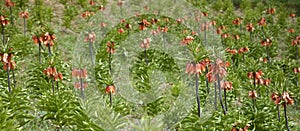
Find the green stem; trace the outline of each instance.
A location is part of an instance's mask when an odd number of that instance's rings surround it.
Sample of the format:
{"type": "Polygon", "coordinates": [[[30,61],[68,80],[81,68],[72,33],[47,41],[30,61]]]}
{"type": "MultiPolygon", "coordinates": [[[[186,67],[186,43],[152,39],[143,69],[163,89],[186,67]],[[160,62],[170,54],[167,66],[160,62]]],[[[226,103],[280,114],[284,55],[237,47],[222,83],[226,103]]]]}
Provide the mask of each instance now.
{"type": "Polygon", "coordinates": [[[52,91],[54,95],[54,78],[51,78],[52,86],[52,91]]]}
{"type": "Polygon", "coordinates": [[[226,111],[224,105],[222,101],[222,95],[221,90],[220,77],[218,73],[217,75],[218,86],[219,94],[219,100],[223,111],[224,115],[226,115],[226,111]]]}
{"type": "Polygon", "coordinates": [[[199,82],[198,73],[195,74],[196,84],[196,95],[197,103],[198,117],[201,117],[201,110],[200,103],[199,90],[199,82]]]}
{"type": "Polygon", "coordinates": [[[8,80],[7,78],[8,86],[8,90],[11,94],[11,88],[10,84],[11,86],[10,77],[10,72],[9,63],[6,63],[7,70],[6,68],[7,74],[7,76],[8,80]]]}
{"type": "Polygon", "coordinates": [[[89,45],[90,52],[91,58],[91,60],[94,67],[95,65],[94,56],[93,51],[92,42],[90,40],[89,45]]]}
{"type": "Polygon", "coordinates": [[[278,122],[280,122],[280,108],[278,104],[277,107],[277,112],[278,118],[278,122]]]}
{"type": "MultiPolygon", "coordinates": [[[[80,80],[80,85],[81,89],[80,87],[81,91],[81,96],[83,100],[84,98],[84,92],[83,81],[81,77],[80,80]]],[[[82,71],[82,70],[81,69],[81,71],[82,71]]]]}
{"type": "Polygon", "coordinates": [[[290,131],[288,124],[287,111],[287,106],[286,102],[282,103],[284,104],[284,110],[285,120],[285,124],[288,131],[290,131]]]}

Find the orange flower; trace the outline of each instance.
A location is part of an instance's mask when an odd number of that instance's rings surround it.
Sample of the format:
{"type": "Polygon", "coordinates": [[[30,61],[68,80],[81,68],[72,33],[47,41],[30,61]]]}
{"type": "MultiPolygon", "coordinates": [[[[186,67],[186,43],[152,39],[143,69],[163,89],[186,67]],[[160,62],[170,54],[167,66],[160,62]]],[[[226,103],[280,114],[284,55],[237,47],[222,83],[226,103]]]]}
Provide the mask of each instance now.
{"type": "MultiPolygon", "coordinates": [[[[80,82],[75,82],[74,85],[75,88],[80,89],[81,89],[81,85],[80,82]]],[[[87,81],[86,83],[85,81],[83,84],[83,89],[86,89],[88,85],[87,81]]]]}
{"type": "Polygon", "coordinates": [[[196,74],[197,73],[202,74],[202,72],[206,70],[205,65],[205,63],[202,62],[198,63],[194,64],[196,63],[187,63],[186,68],[186,73],[189,74],[196,74]]]}
{"type": "Polygon", "coordinates": [[[24,12],[20,12],[19,15],[20,17],[25,19],[29,18],[29,13],[26,11],[22,11],[24,12]]]}
{"type": "Polygon", "coordinates": [[[240,38],[240,36],[238,35],[233,35],[233,37],[235,40],[239,40],[240,38]]]}
{"type": "Polygon", "coordinates": [[[87,12],[83,12],[81,15],[82,18],[88,18],[94,15],[94,12],[86,11],[87,12]]]}
{"type": "Polygon", "coordinates": [[[239,52],[235,49],[232,49],[232,50],[228,48],[226,48],[226,51],[232,55],[234,55],[238,53],[239,52]]]}
{"type": "Polygon", "coordinates": [[[225,39],[229,37],[229,34],[225,33],[224,33],[220,36],[224,39],[225,39]]]}
{"type": "Polygon", "coordinates": [[[144,41],[140,43],[140,47],[144,49],[149,48],[149,43],[150,45],[151,39],[149,38],[147,38],[143,40],[144,41]]]}
{"type": "Polygon", "coordinates": [[[121,34],[125,31],[123,30],[125,29],[121,28],[119,30],[118,28],[118,33],[121,34]]]}
{"type": "Polygon", "coordinates": [[[101,22],[100,25],[100,27],[106,27],[108,25],[104,22],[101,22]]]}
{"type": "Polygon", "coordinates": [[[271,8],[267,9],[266,13],[267,11],[267,15],[268,14],[274,15],[276,10],[274,9],[276,8],[271,8]]]}
{"type": "Polygon", "coordinates": [[[114,42],[109,42],[108,40],[107,45],[107,52],[113,54],[111,53],[115,53],[115,49],[114,46],[115,46],[114,42]]]}
{"type": "Polygon", "coordinates": [[[267,39],[261,40],[261,45],[264,46],[269,46],[273,43],[272,42],[270,38],[265,38],[267,39]]]}
{"type": "Polygon", "coordinates": [[[123,0],[119,0],[117,4],[118,6],[122,6],[124,3],[124,1],[123,0]]]}
{"type": "Polygon", "coordinates": [[[6,0],[5,5],[7,7],[11,7],[15,6],[15,3],[10,1],[11,0],[6,0]]]}
{"type": "Polygon", "coordinates": [[[93,32],[92,32],[86,36],[84,40],[86,42],[95,42],[96,36],[97,35],[93,32]]]}
{"type": "Polygon", "coordinates": [[[287,104],[288,105],[293,105],[294,104],[294,100],[289,96],[288,92],[284,92],[282,96],[282,98],[287,104]]]}
{"type": "Polygon", "coordinates": [[[139,22],[140,27],[139,25],[140,30],[145,30],[146,28],[146,27],[150,26],[150,23],[145,19],[144,18],[140,24],[139,22]]]}
{"type": "Polygon", "coordinates": [[[271,82],[271,80],[269,79],[265,79],[263,83],[264,85],[269,86],[271,82]]]}
{"type": "Polygon", "coordinates": [[[131,29],[132,28],[132,24],[131,26],[128,22],[125,26],[126,29],[131,29]]]}
{"type": "Polygon", "coordinates": [[[255,29],[252,23],[248,23],[246,26],[246,30],[249,32],[253,32],[255,29]]]}
{"type": "Polygon", "coordinates": [[[241,18],[238,18],[234,19],[232,23],[235,25],[240,25],[241,24],[243,19],[241,18]]]}
{"type": "Polygon", "coordinates": [[[292,28],[291,28],[287,30],[289,31],[287,32],[291,33],[295,33],[295,30],[292,28]]]}
{"type": "Polygon", "coordinates": [[[41,37],[41,42],[42,42],[47,46],[53,46],[54,45],[55,35],[53,34],[49,34],[51,33],[47,32],[42,36],[41,37]]]}
{"type": "Polygon", "coordinates": [[[208,17],[208,13],[204,12],[202,12],[202,15],[206,17],[208,17]]]}
{"type": "Polygon", "coordinates": [[[219,58],[218,58],[215,63],[211,64],[210,65],[208,73],[207,72],[206,76],[210,82],[215,81],[217,80],[217,76],[219,76],[220,80],[221,79],[227,75],[226,69],[229,65],[229,62],[225,62],[225,63],[219,58]]]}
{"type": "Polygon", "coordinates": [[[105,6],[104,5],[100,5],[99,8],[100,11],[104,11],[105,10],[105,6]]]}
{"type": "Polygon", "coordinates": [[[293,69],[293,70],[295,74],[298,73],[300,73],[300,67],[296,68],[293,69]]]}
{"type": "Polygon", "coordinates": [[[188,36],[186,37],[182,40],[181,40],[180,44],[183,45],[187,45],[191,43],[192,41],[193,43],[194,37],[190,36],[188,36]]]}
{"type": "Polygon", "coordinates": [[[258,22],[259,25],[262,26],[266,25],[266,20],[263,16],[258,22]]]}
{"type": "Polygon", "coordinates": [[[176,20],[178,24],[181,24],[183,21],[183,19],[179,18],[176,20]]]}
{"type": "Polygon", "coordinates": [[[8,23],[9,25],[9,20],[4,16],[1,15],[0,17],[0,21],[3,26],[7,25],[8,23]]]}
{"type": "Polygon", "coordinates": [[[161,19],[152,18],[151,21],[152,24],[157,24],[160,20],[161,19]]]}
{"type": "Polygon", "coordinates": [[[3,53],[5,54],[0,54],[1,58],[1,62],[3,63],[4,70],[11,69],[15,69],[13,68],[17,65],[16,64],[14,60],[12,60],[13,54],[11,53],[7,54],[9,53],[3,53]]]}
{"type": "Polygon", "coordinates": [[[249,48],[247,47],[243,47],[239,49],[238,52],[239,54],[244,53],[249,51],[249,48]]]}
{"type": "Polygon", "coordinates": [[[62,73],[58,73],[55,67],[49,67],[45,69],[44,69],[43,73],[49,77],[52,78],[56,81],[60,80],[58,79],[62,80],[63,78],[63,77],[62,73]]]}
{"type": "Polygon", "coordinates": [[[226,82],[222,81],[221,82],[221,88],[224,89],[225,87],[225,90],[232,90],[233,87],[231,82],[225,81],[226,82]]]}
{"type": "Polygon", "coordinates": [[[92,6],[96,4],[96,2],[92,0],[91,0],[89,2],[89,4],[92,6]]]}
{"type": "Polygon", "coordinates": [[[218,23],[215,21],[211,21],[211,25],[214,26],[218,23]]]}
{"type": "Polygon", "coordinates": [[[255,90],[251,90],[250,92],[249,90],[248,96],[253,99],[257,98],[258,97],[256,91],[255,90]]]}
{"type": "Polygon", "coordinates": [[[296,14],[292,13],[289,15],[291,18],[295,18],[296,16],[296,14]]]}
{"type": "Polygon", "coordinates": [[[79,69],[73,68],[72,72],[72,76],[75,77],[79,78],[77,79],[83,78],[87,78],[88,74],[87,76],[87,69],[79,69]]]}
{"type": "Polygon", "coordinates": [[[108,85],[106,88],[106,93],[109,94],[114,94],[115,92],[115,86],[113,85],[108,85]]]}

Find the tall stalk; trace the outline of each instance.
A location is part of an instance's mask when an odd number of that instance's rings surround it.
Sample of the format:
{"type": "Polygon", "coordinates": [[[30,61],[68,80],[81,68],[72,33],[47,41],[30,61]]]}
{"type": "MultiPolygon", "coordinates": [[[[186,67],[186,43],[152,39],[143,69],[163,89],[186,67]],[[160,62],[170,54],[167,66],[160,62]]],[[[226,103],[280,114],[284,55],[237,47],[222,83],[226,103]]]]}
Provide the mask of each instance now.
{"type": "Polygon", "coordinates": [[[228,111],[228,109],[226,97],[226,88],[224,86],[224,98],[225,110],[228,111]]]}
{"type": "Polygon", "coordinates": [[[48,55],[51,56],[52,55],[51,50],[51,48],[49,44],[48,47],[48,53],[49,51],[48,55]]]}
{"type": "Polygon", "coordinates": [[[110,75],[112,73],[111,62],[111,53],[109,53],[109,59],[108,57],[109,61],[108,60],[109,64],[108,62],[109,65],[109,69],[110,75]]]}
{"type": "MultiPolygon", "coordinates": [[[[210,93],[209,84],[208,78],[206,77],[206,82],[207,94],[209,94],[210,93]]],[[[207,75],[208,71],[208,68],[206,64],[205,69],[206,67],[205,72],[205,77],[207,75]]]]}
{"type": "Polygon", "coordinates": [[[218,83],[214,82],[214,94],[215,98],[214,96],[214,102],[215,110],[217,110],[217,84],[218,83]]]}
{"type": "Polygon", "coordinates": [[[14,69],[11,69],[12,73],[13,81],[14,87],[15,89],[16,83],[15,76],[14,69]]]}
{"type": "Polygon", "coordinates": [[[110,104],[112,107],[112,92],[109,93],[110,100],[110,104]]]}
{"type": "Polygon", "coordinates": [[[222,95],[221,90],[220,77],[218,73],[217,75],[218,88],[219,92],[219,100],[223,111],[224,115],[226,115],[226,111],[224,105],[222,101],[222,95]]]}
{"type": "Polygon", "coordinates": [[[52,86],[52,91],[54,95],[54,78],[51,78],[52,86]]]}
{"type": "Polygon", "coordinates": [[[26,18],[23,18],[23,22],[24,32],[24,37],[26,34],[26,18]]]}
{"type": "Polygon", "coordinates": [[[277,112],[278,118],[278,122],[280,122],[280,108],[278,104],[277,107],[277,112]]]}
{"type": "MultiPolygon", "coordinates": [[[[82,99],[84,99],[84,92],[83,81],[81,77],[80,79],[80,83],[81,95],[82,99]]],[[[81,71],[82,71],[82,70],[81,69],[81,71]]]]}
{"type": "Polygon", "coordinates": [[[94,56],[93,51],[92,42],[90,40],[89,45],[90,52],[91,58],[91,60],[94,67],[95,65],[94,56]]]}
{"type": "Polygon", "coordinates": [[[290,131],[288,124],[287,112],[286,114],[287,110],[287,103],[285,102],[283,103],[284,107],[284,111],[285,119],[285,124],[288,131],[290,131]]]}
{"type": "Polygon", "coordinates": [[[39,63],[42,64],[41,59],[41,43],[42,42],[38,41],[39,47],[39,56],[38,54],[39,58],[39,63]]]}
{"type": "Polygon", "coordinates": [[[10,17],[11,21],[11,24],[14,25],[13,14],[12,15],[13,11],[12,13],[12,7],[10,7],[10,15],[11,19],[10,17]]]}
{"type": "Polygon", "coordinates": [[[145,47],[144,51],[145,61],[148,66],[148,62],[147,51],[145,47]]]}
{"type": "Polygon", "coordinates": [[[2,29],[2,39],[3,45],[7,44],[5,42],[5,26],[2,24],[1,23],[2,29]]]}
{"type": "Polygon", "coordinates": [[[6,63],[7,70],[6,68],[7,73],[7,77],[8,79],[7,78],[8,86],[8,90],[11,94],[11,85],[10,76],[10,72],[9,63],[6,63]]]}
{"type": "Polygon", "coordinates": [[[199,90],[199,82],[198,73],[196,73],[195,76],[196,82],[195,80],[196,84],[196,95],[197,103],[198,117],[201,117],[201,110],[200,103],[199,90]]]}

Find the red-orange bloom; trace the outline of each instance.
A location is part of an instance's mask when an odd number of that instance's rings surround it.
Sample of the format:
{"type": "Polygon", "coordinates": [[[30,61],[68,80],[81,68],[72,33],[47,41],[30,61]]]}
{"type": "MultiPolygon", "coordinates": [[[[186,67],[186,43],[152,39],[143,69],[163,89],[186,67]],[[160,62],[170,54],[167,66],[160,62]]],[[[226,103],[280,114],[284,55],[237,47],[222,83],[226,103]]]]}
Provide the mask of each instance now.
{"type": "Polygon", "coordinates": [[[8,23],[9,25],[9,20],[4,16],[1,15],[0,17],[0,21],[3,26],[7,25],[8,23]]]}
{"type": "Polygon", "coordinates": [[[291,18],[295,18],[296,16],[296,14],[292,13],[289,15],[291,18]]]}
{"type": "Polygon", "coordinates": [[[95,42],[96,36],[97,35],[93,32],[92,32],[86,36],[84,40],[86,42],[95,42]]]}
{"type": "Polygon", "coordinates": [[[190,36],[185,37],[183,40],[181,40],[180,44],[183,45],[189,45],[192,41],[193,43],[194,37],[190,36]]]}
{"type": "Polygon", "coordinates": [[[107,52],[113,54],[111,53],[115,53],[115,47],[113,46],[115,46],[114,42],[109,42],[111,41],[107,42],[107,52]]]}
{"type": "Polygon", "coordinates": [[[295,74],[298,73],[300,73],[300,67],[296,68],[293,69],[293,70],[295,74]]]}
{"type": "Polygon", "coordinates": [[[263,16],[258,22],[259,25],[262,26],[266,25],[266,20],[263,16]]]}
{"type": "Polygon", "coordinates": [[[292,28],[291,28],[287,30],[289,31],[287,32],[291,33],[295,33],[295,30],[292,28]]]}
{"type": "Polygon", "coordinates": [[[232,90],[233,87],[231,82],[227,81],[223,82],[225,81],[221,81],[221,88],[227,90],[232,90]]]}
{"type": "Polygon", "coordinates": [[[243,19],[241,18],[237,18],[235,19],[231,22],[235,25],[240,25],[241,24],[243,19]]]}
{"type": "Polygon", "coordinates": [[[100,11],[104,11],[105,10],[105,6],[104,5],[100,5],[99,8],[100,11]]]}
{"type": "Polygon", "coordinates": [[[210,82],[215,81],[217,80],[217,76],[219,76],[220,80],[221,79],[227,75],[226,68],[230,65],[229,62],[225,62],[225,63],[220,59],[218,58],[215,63],[211,64],[210,63],[209,71],[206,75],[206,76],[210,82]]]}
{"type": "Polygon", "coordinates": [[[121,34],[125,31],[124,30],[123,28],[119,28],[118,31],[119,34],[121,34]]]}
{"type": "Polygon", "coordinates": [[[29,13],[26,11],[22,11],[24,12],[20,12],[19,15],[20,17],[25,19],[29,18],[29,13]]]}
{"type": "Polygon", "coordinates": [[[202,74],[202,72],[206,70],[205,65],[205,63],[202,62],[198,63],[194,64],[196,63],[187,63],[186,68],[186,73],[189,74],[196,74],[197,73],[202,74]]]}
{"type": "Polygon", "coordinates": [[[238,52],[239,54],[248,52],[249,50],[249,48],[247,47],[243,47],[239,49],[238,52]]]}
{"type": "Polygon", "coordinates": [[[258,96],[255,90],[251,90],[250,92],[249,90],[248,96],[253,99],[257,98],[258,96]]]}
{"type": "Polygon", "coordinates": [[[86,18],[90,17],[94,15],[94,12],[86,11],[87,12],[83,12],[81,15],[82,18],[86,18]]]}
{"type": "Polygon", "coordinates": [[[284,92],[282,96],[282,98],[287,104],[288,105],[293,105],[294,104],[294,100],[290,97],[288,92],[284,92]]]}
{"type": "Polygon", "coordinates": [[[131,29],[132,28],[132,24],[131,26],[128,22],[125,26],[126,29],[131,29]]]}
{"type": "MultiPolygon", "coordinates": [[[[79,82],[75,82],[74,85],[75,88],[80,89],[81,89],[81,83],[79,82]]],[[[88,83],[86,82],[84,82],[83,85],[83,89],[86,89],[88,87],[88,83]]]]}
{"type": "Polygon", "coordinates": [[[147,38],[143,40],[144,41],[140,43],[140,47],[144,49],[149,48],[149,47],[151,40],[150,38],[147,38]]]}
{"type": "Polygon", "coordinates": [[[15,6],[15,3],[13,2],[10,1],[12,0],[6,0],[5,5],[7,7],[11,7],[15,6]]]}
{"type": "Polygon", "coordinates": [[[92,6],[96,4],[96,2],[92,0],[91,0],[89,2],[89,4],[92,6]]]}
{"type": "Polygon", "coordinates": [[[272,42],[270,38],[265,38],[267,39],[261,40],[261,45],[264,46],[268,46],[272,45],[272,42]]]}
{"type": "Polygon", "coordinates": [[[72,72],[72,76],[75,77],[79,78],[77,79],[83,78],[87,78],[88,74],[87,76],[87,69],[79,69],[73,68],[72,72]]]}
{"type": "Polygon", "coordinates": [[[269,8],[268,10],[267,8],[267,12],[266,10],[267,14],[271,14],[271,15],[275,14],[275,10],[276,12],[275,8],[269,8]]]}
{"type": "Polygon", "coordinates": [[[62,80],[63,78],[63,77],[62,73],[58,73],[55,67],[49,67],[45,69],[44,69],[43,73],[49,77],[52,78],[54,78],[55,81],[58,81],[58,79],[62,80]]]}
{"type": "Polygon", "coordinates": [[[117,4],[118,6],[122,6],[124,3],[124,1],[123,0],[119,0],[117,4]]]}
{"type": "Polygon", "coordinates": [[[202,15],[206,17],[208,17],[208,13],[204,12],[202,12],[202,15]]]}
{"type": "Polygon", "coordinates": [[[109,94],[114,94],[115,92],[115,86],[113,85],[108,85],[106,88],[106,93],[109,94]]]}
{"type": "Polygon", "coordinates": [[[49,34],[51,33],[47,32],[42,36],[41,37],[41,42],[42,42],[47,46],[53,46],[54,45],[55,35],[53,34],[49,34]]]}
{"type": "Polygon", "coordinates": [[[13,54],[11,53],[7,54],[7,53],[2,54],[1,52],[0,57],[1,55],[1,61],[3,64],[4,70],[11,69],[15,69],[13,68],[17,65],[16,64],[14,61],[13,59],[12,61],[13,54]]]}
{"type": "Polygon", "coordinates": [[[255,29],[252,23],[248,23],[246,26],[246,30],[249,32],[253,32],[255,29]]]}
{"type": "Polygon", "coordinates": [[[232,49],[226,48],[226,51],[232,55],[234,55],[238,53],[239,52],[235,49],[232,49]]]}

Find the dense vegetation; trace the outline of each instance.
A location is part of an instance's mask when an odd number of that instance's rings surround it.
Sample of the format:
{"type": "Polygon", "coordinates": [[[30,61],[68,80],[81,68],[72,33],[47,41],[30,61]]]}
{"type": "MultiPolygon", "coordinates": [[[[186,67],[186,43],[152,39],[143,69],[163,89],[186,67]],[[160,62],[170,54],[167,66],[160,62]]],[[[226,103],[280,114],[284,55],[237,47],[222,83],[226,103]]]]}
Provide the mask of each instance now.
{"type": "Polygon", "coordinates": [[[300,75],[299,55],[300,36],[299,32],[300,20],[297,16],[299,2],[291,0],[265,0],[261,1],[255,0],[160,0],[128,0],[124,1],[88,0],[7,0],[1,2],[0,20],[1,24],[1,36],[0,56],[1,60],[0,81],[0,130],[144,130],[148,131],[165,130],[244,130],[255,130],[259,131],[268,130],[300,130],[300,93],[299,83],[300,75]]]}

